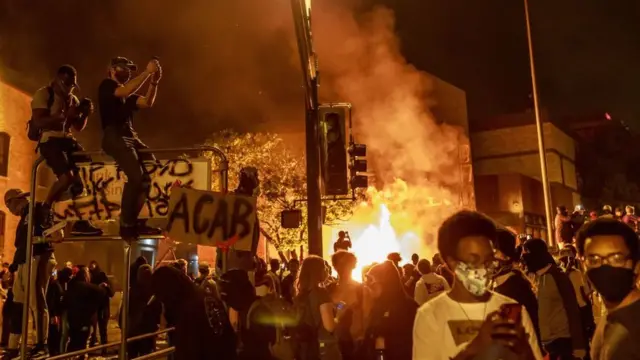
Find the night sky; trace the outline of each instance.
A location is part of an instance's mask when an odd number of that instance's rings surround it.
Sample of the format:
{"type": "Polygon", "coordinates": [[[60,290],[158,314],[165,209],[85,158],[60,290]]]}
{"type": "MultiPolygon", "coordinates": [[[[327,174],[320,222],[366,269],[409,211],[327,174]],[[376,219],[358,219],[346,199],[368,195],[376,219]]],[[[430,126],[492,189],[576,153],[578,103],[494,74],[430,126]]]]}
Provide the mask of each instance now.
{"type": "MultiPolygon", "coordinates": [[[[109,58],[116,55],[131,57],[143,66],[146,58],[159,54],[165,69],[165,78],[161,85],[157,108],[144,115],[136,126],[151,146],[191,145],[202,141],[216,129],[233,126],[239,130],[302,131],[302,91],[300,87],[300,70],[291,53],[292,25],[288,0],[197,0],[182,2],[160,0],[46,1],[0,0],[0,67],[13,70],[12,80],[29,92],[49,81],[55,68],[63,63],[72,63],[79,69],[83,95],[96,98],[97,85],[104,75],[109,58]],[[172,131],[158,131],[169,126],[172,131]]],[[[530,83],[522,1],[516,0],[376,0],[394,10],[403,52],[409,62],[467,91],[470,121],[481,121],[495,114],[523,110],[529,105],[530,83]]],[[[632,126],[640,128],[640,104],[636,97],[640,76],[640,2],[633,0],[531,0],[534,42],[542,103],[556,116],[608,112],[632,126]]],[[[89,125],[87,137],[98,140],[99,128],[97,121],[89,125]]],[[[317,32],[331,24],[331,19],[319,18],[314,25],[317,32]]],[[[372,0],[359,0],[361,12],[374,5],[372,0]]]]}

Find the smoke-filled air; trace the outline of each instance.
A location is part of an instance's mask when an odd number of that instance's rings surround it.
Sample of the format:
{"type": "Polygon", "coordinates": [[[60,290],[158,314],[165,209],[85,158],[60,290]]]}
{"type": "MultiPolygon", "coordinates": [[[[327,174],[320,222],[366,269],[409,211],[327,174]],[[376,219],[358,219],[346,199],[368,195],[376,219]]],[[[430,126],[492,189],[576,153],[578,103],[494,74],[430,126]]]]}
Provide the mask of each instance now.
{"type": "Polygon", "coordinates": [[[375,182],[379,190],[368,189],[368,203],[358,208],[350,224],[354,247],[361,265],[383,260],[389,252],[399,251],[406,262],[414,252],[424,257],[433,255],[435,251],[434,232],[445,217],[460,206],[461,174],[459,157],[461,146],[468,143],[462,129],[437,122],[429,108],[435,101],[430,95],[434,80],[427,74],[408,64],[401,54],[399,41],[394,31],[394,15],[389,9],[376,8],[363,15],[356,16],[343,2],[319,2],[313,9],[314,33],[320,65],[324,101],[348,101],[354,106],[354,130],[358,141],[368,145],[370,161],[374,164],[375,182]]]}
{"type": "MultiPolygon", "coordinates": [[[[86,96],[94,97],[97,84],[104,75],[109,58],[118,55],[127,56],[142,64],[152,55],[160,55],[166,78],[160,88],[156,109],[135,121],[140,133],[151,147],[188,145],[205,141],[204,135],[231,126],[240,131],[267,131],[298,134],[290,138],[300,140],[304,122],[302,79],[289,0],[192,1],[184,3],[153,0],[136,1],[78,2],[74,5],[43,4],[46,9],[19,23],[10,22],[12,15],[25,10],[20,2],[8,2],[0,51],[5,62],[33,78],[46,80],[54,69],[45,69],[40,59],[46,56],[62,63],[71,62],[80,70],[79,80],[86,96]],[[75,33],[74,45],[56,47],[41,34],[75,33]],[[75,22],[61,21],[53,30],[43,20],[47,18],[75,18],[75,22]]],[[[433,233],[442,220],[460,205],[461,177],[459,148],[469,142],[461,129],[438,123],[429,109],[435,103],[430,93],[434,84],[429,75],[408,64],[401,54],[399,41],[394,32],[394,13],[384,8],[363,11],[356,0],[315,0],[313,4],[313,34],[321,72],[321,101],[326,102],[351,102],[354,109],[354,128],[357,141],[368,146],[370,168],[375,171],[375,189],[369,189],[368,203],[359,207],[347,226],[362,264],[383,260],[389,251],[400,251],[406,260],[414,251],[426,257],[434,252],[433,233]],[[375,253],[369,253],[370,242],[377,242],[375,253]]],[[[88,125],[91,141],[98,141],[99,125],[94,121],[88,125]]]]}

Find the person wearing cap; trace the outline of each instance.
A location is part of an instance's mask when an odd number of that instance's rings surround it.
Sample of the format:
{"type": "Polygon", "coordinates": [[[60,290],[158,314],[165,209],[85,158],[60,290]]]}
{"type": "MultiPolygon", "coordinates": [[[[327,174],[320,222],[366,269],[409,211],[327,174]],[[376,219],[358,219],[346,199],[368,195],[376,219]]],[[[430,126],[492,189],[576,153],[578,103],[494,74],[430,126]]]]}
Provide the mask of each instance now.
{"type": "MultiPolygon", "coordinates": [[[[32,350],[33,355],[45,353],[45,346],[47,338],[49,321],[46,300],[46,294],[50,276],[56,264],[53,245],[49,242],[38,242],[33,244],[33,261],[27,261],[26,256],[28,241],[27,237],[28,221],[29,194],[19,189],[8,189],[4,196],[5,205],[13,215],[20,216],[15,238],[15,251],[12,268],[17,268],[13,288],[15,309],[11,323],[11,331],[8,349],[12,351],[17,351],[20,341],[22,326],[22,308],[27,301],[25,297],[28,267],[24,266],[30,263],[32,268],[31,273],[31,295],[28,303],[32,313],[35,317],[34,322],[36,326],[36,344],[32,350]]],[[[34,238],[43,236],[44,231],[42,213],[42,203],[36,203],[36,215],[34,219],[34,238]]]]}
{"type": "Polygon", "coordinates": [[[138,152],[148,148],[139,138],[133,127],[133,115],[137,110],[152,107],[155,101],[158,86],[162,73],[158,60],[150,60],[145,70],[131,80],[131,72],[137,70],[137,66],[129,59],[122,57],[117,57],[112,59],[109,65],[108,77],[99,84],[99,110],[103,132],[102,147],[106,154],[112,157],[128,178],[123,190],[121,205],[120,226],[120,234],[123,239],[131,241],[137,239],[139,235],[159,235],[161,231],[138,221],[138,216],[144,205],[145,197],[151,181],[143,166],[143,161],[155,161],[155,157],[151,154],[138,152]],[[148,86],[145,97],[135,93],[148,81],[148,86]]]}
{"type": "MultiPolygon", "coordinates": [[[[72,65],[62,65],[58,70],[54,79],[47,85],[37,90],[33,96],[31,104],[32,114],[32,122],[28,125],[36,127],[40,135],[36,149],[45,160],[47,165],[58,178],[50,188],[42,207],[43,214],[45,221],[43,225],[46,229],[53,225],[53,216],[52,207],[55,201],[62,200],[67,190],[73,198],[82,194],[84,189],[78,174],[77,162],[91,162],[89,157],[72,157],[72,153],[85,150],[72,135],[72,130],[81,131],[86,127],[88,116],[93,113],[93,105],[90,99],[86,98],[81,101],[72,93],[77,87],[77,70],[72,65]]],[[[103,233],[100,229],[93,226],[87,221],[77,221],[70,234],[82,236],[95,236],[103,233]]]]}
{"type": "Polygon", "coordinates": [[[210,278],[210,267],[209,263],[205,262],[201,262],[198,267],[199,275],[194,281],[195,285],[201,286],[206,280],[210,278]]]}
{"type": "Polygon", "coordinates": [[[598,217],[603,218],[614,218],[613,210],[611,206],[612,205],[604,205],[602,209],[602,214],[598,217]]]}

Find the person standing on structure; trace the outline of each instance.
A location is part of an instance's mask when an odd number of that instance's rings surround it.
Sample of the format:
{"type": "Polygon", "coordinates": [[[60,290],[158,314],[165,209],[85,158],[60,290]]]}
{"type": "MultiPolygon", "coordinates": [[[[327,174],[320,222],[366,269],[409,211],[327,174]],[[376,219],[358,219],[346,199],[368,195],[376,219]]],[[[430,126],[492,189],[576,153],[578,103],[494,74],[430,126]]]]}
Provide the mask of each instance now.
{"type": "MultiPolygon", "coordinates": [[[[90,157],[72,157],[73,152],[85,151],[72,134],[72,129],[80,133],[86,126],[88,117],[93,113],[93,102],[86,97],[81,101],[72,93],[77,87],[77,70],[72,65],[62,65],[58,70],[54,79],[46,86],[40,88],[34,93],[31,104],[32,117],[28,124],[28,136],[31,140],[39,142],[36,149],[57,178],[51,187],[41,208],[44,224],[45,234],[66,226],[64,221],[53,227],[53,214],[52,207],[55,201],[63,200],[66,191],[70,192],[70,199],[80,196],[84,190],[82,182],[78,174],[77,162],[91,162],[90,157]]],[[[96,236],[102,234],[102,230],[93,226],[87,220],[75,222],[71,234],[81,236],[96,236]]]]}
{"type": "MultiPolygon", "coordinates": [[[[35,203],[33,261],[26,259],[28,240],[29,193],[18,189],[10,189],[5,194],[4,198],[6,206],[13,215],[21,217],[16,230],[15,245],[16,250],[10,270],[15,271],[15,279],[13,287],[14,297],[14,304],[11,316],[11,326],[7,353],[11,355],[19,353],[19,346],[22,335],[22,319],[23,307],[27,302],[33,316],[36,330],[36,342],[29,355],[35,357],[47,354],[46,347],[48,332],[49,319],[46,299],[46,295],[49,279],[56,265],[53,246],[50,242],[36,241],[36,237],[43,238],[44,226],[42,203],[35,203]],[[26,299],[26,292],[28,281],[28,265],[32,265],[30,299],[26,299]]],[[[54,232],[48,240],[52,240],[61,233],[54,232]]]]}
{"type": "Polygon", "coordinates": [[[159,82],[162,76],[162,71],[158,59],[150,60],[145,70],[136,77],[131,80],[131,72],[137,70],[137,66],[127,58],[117,57],[111,60],[108,72],[108,78],[104,79],[99,86],[99,109],[103,131],[102,147],[106,154],[112,157],[125,174],[127,179],[122,196],[120,222],[120,234],[123,239],[129,241],[137,240],[139,235],[159,235],[162,230],[149,227],[143,222],[138,221],[139,214],[143,207],[151,182],[149,175],[145,169],[143,161],[155,161],[155,157],[149,153],[142,153],[138,150],[147,149],[147,147],[139,138],[133,127],[133,114],[140,109],[149,108],[154,105],[159,82]],[[148,88],[145,96],[135,94],[148,79],[148,88]]]}

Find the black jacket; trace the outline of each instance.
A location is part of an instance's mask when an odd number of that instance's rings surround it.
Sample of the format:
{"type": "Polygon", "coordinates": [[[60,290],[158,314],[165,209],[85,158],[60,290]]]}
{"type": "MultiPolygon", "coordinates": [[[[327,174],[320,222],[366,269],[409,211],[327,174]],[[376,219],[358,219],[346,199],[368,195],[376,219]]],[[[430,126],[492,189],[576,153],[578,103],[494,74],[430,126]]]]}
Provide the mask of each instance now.
{"type": "Polygon", "coordinates": [[[71,328],[76,328],[92,325],[92,320],[96,315],[100,306],[108,295],[106,288],[80,280],[79,278],[74,278],[69,284],[68,288],[63,300],[63,307],[67,312],[68,321],[71,328]]]}
{"type": "Polygon", "coordinates": [[[152,275],[152,288],[157,300],[163,302],[166,321],[176,327],[172,337],[176,349],[174,357],[175,360],[200,360],[219,359],[232,360],[236,359],[236,335],[230,323],[228,315],[222,302],[216,299],[211,299],[206,296],[203,289],[195,286],[191,280],[182,272],[172,267],[164,266],[157,269],[152,275]]]}
{"type": "Polygon", "coordinates": [[[58,281],[59,280],[55,280],[50,282],[47,291],[46,297],[48,312],[51,317],[57,316],[61,316],[63,312],[63,301],[64,293],[63,288],[58,281]]]}
{"type": "MultiPolygon", "coordinates": [[[[16,229],[15,243],[14,244],[16,250],[14,255],[13,264],[18,265],[26,263],[26,253],[28,225],[28,213],[29,207],[26,206],[21,215],[20,221],[16,229]]],[[[35,207],[34,226],[34,236],[42,236],[43,230],[42,225],[43,221],[42,217],[37,215],[44,213],[41,209],[42,203],[37,202],[35,207]]],[[[53,246],[49,242],[45,243],[39,243],[34,245],[33,250],[33,256],[41,255],[53,251],[53,246]]]]}
{"type": "Polygon", "coordinates": [[[90,271],[91,275],[91,283],[95,285],[99,285],[105,283],[108,285],[105,289],[107,293],[107,297],[104,297],[100,305],[102,309],[103,308],[109,309],[109,299],[114,296],[114,292],[110,281],[106,273],[101,270],[100,267],[96,267],[95,269],[90,271]]]}

